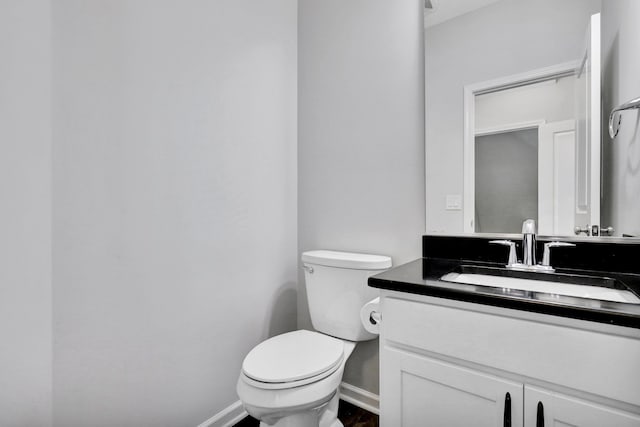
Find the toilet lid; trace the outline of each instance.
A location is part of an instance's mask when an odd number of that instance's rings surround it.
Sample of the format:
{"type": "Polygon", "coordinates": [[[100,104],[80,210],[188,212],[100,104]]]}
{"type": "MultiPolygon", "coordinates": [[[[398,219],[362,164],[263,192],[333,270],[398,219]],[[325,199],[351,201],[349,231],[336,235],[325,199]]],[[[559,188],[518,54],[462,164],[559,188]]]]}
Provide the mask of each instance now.
{"type": "Polygon", "coordinates": [[[245,375],[260,382],[275,383],[291,382],[301,380],[322,374],[324,372],[332,371],[342,362],[344,350],[344,344],[341,340],[315,332],[304,330],[300,330],[275,336],[257,345],[245,358],[242,368],[245,375]]]}

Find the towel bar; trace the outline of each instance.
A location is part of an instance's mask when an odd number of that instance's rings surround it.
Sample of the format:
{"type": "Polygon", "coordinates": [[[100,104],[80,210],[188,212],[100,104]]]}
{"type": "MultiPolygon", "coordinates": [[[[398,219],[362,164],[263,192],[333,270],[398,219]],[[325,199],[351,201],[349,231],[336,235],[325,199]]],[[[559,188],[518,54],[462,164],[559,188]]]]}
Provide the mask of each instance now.
{"type": "Polygon", "coordinates": [[[627,102],[613,109],[610,114],[609,119],[609,134],[612,139],[615,139],[619,131],[621,122],[621,116],[620,112],[625,110],[634,109],[640,109],[640,96],[627,102]],[[617,124],[614,125],[616,113],[618,117],[617,124]]]}

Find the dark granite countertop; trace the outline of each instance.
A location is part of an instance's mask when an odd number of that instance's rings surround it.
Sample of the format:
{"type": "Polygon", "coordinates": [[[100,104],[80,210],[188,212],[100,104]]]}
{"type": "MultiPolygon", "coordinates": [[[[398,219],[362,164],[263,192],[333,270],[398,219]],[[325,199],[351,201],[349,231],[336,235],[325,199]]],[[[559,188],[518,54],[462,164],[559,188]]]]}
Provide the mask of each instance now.
{"type": "MultiPolygon", "coordinates": [[[[640,329],[640,304],[616,302],[560,295],[542,292],[527,291],[497,287],[446,282],[439,279],[445,274],[453,271],[462,265],[485,267],[505,270],[501,264],[486,262],[432,258],[421,258],[370,277],[368,282],[371,287],[493,306],[520,310],[640,329]]],[[[625,289],[640,297],[640,274],[599,272],[564,268],[555,270],[557,274],[548,274],[550,278],[564,275],[571,276],[581,275],[595,277],[606,277],[612,279],[618,289],[625,289]]]]}

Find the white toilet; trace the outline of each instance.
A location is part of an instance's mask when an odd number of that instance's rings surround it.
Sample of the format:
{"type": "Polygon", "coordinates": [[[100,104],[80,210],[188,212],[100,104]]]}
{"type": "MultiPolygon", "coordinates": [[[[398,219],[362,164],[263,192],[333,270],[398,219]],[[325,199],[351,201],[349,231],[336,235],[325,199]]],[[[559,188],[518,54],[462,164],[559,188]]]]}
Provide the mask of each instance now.
{"type": "Polygon", "coordinates": [[[377,296],[377,290],[367,286],[367,277],[391,267],[391,259],[386,256],[317,250],[302,253],[310,315],[314,327],[318,332],[300,330],[275,336],[257,345],[245,358],[237,385],[237,393],[248,413],[261,421],[260,426],[295,427],[342,427],[342,423],[337,419],[338,401],[338,388],[341,381],[345,364],[357,342],[375,339],[376,335],[367,332],[361,323],[360,310],[363,305],[377,296]]]}

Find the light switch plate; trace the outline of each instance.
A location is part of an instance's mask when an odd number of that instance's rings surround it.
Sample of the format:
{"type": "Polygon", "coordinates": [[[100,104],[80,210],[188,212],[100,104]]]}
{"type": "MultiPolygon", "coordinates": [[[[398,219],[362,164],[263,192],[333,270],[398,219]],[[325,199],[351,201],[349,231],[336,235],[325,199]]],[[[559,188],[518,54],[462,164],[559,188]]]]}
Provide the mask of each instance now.
{"type": "Polygon", "coordinates": [[[460,211],[462,208],[462,200],[461,195],[446,195],[446,210],[456,211],[460,211]]]}

